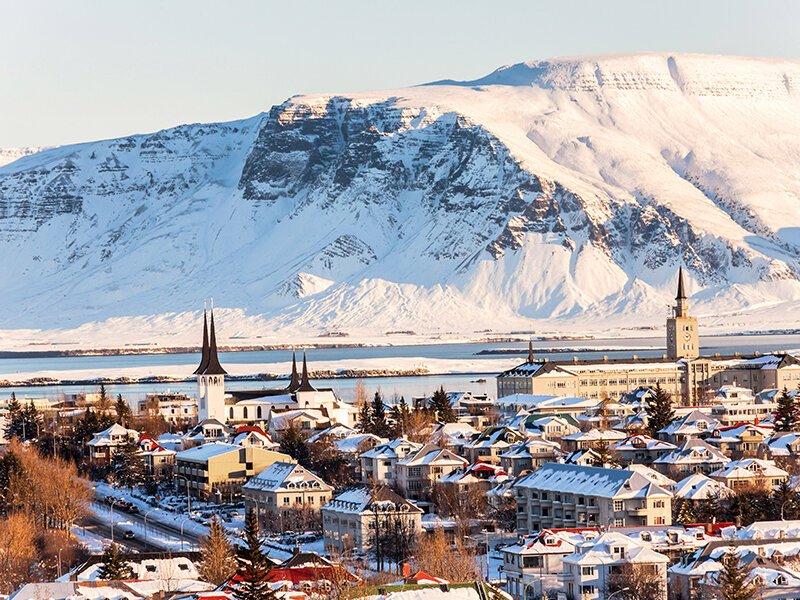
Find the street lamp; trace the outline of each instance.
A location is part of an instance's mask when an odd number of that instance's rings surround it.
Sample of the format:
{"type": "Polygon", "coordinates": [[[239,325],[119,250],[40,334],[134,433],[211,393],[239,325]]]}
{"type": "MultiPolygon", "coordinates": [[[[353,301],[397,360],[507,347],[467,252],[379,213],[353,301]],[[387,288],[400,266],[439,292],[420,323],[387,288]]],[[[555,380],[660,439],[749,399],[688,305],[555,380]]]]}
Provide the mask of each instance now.
{"type": "Polygon", "coordinates": [[[174,477],[177,479],[182,479],[186,481],[187,505],[187,516],[191,516],[191,508],[190,487],[190,483],[188,477],[181,475],[176,474],[174,477]]]}
{"type": "Polygon", "coordinates": [[[144,530],[144,541],[146,544],[147,540],[147,519],[149,514],[155,510],[156,509],[151,509],[146,511],[145,511],[143,520],[144,530]]]}
{"type": "Polygon", "coordinates": [[[121,500],[116,498],[111,501],[110,506],[110,518],[111,522],[110,526],[111,532],[111,543],[114,544],[114,505],[121,500]]]}

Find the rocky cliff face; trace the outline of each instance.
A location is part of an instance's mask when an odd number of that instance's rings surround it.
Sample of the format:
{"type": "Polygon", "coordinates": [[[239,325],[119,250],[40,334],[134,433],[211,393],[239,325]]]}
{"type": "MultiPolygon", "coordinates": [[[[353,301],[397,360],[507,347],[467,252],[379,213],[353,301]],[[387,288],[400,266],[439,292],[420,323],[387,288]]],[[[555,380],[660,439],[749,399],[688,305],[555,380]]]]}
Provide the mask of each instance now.
{"type": "Polygon", "coordinates": [[[259,327],[284,331],[352,330],[377,332],[392,329],[467,331],[578,323],[645,323],[661,321],[678,265],[689,267],[700,310],[754,315],[764,306],[785,317],[800,298],[798,250],[800,243],[800,186],[794,157],[800,155],[800,64],[719,57],[647,55],[521,63],[472,82],[445,82],[378,95],[296,97],[254,118],[227,124],[183,126],[153,134],[46,150],[0,168],[0,252],[15,259],[0,277],[2,327],[76,325],[87,321],[193,310],[205,296],[259,317],[259,327]]]}

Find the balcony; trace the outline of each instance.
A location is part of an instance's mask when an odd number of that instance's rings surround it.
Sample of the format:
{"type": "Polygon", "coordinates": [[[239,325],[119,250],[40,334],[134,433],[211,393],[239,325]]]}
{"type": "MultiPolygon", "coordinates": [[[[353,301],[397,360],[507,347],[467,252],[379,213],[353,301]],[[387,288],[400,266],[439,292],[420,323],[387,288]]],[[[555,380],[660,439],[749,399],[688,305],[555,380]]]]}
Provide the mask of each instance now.
{"type": "Polygon", "coordinates": [[[638,507],[630,508],[626,511],[628,515],[643,517],[645,517],[648,515],[648,511],[647,507],[643,506],[638,507]]]}

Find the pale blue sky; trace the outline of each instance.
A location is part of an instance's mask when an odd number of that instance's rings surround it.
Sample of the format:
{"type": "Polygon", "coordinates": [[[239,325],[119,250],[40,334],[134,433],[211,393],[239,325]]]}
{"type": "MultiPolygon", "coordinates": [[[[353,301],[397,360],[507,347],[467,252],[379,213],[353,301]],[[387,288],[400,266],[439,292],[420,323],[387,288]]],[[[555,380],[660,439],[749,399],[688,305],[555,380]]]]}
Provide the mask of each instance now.
{"type": "Polygon", "coordinates": [[[800,58],[800,2],[789,0],[637,0],[421,1],[339,0],[223,1],[79,0],[63,1],[0,0],[0,146],[54,145],[151,131],[181,123],[229,120],[253,115],[295,93],[340,92],[399,87],[442,78],[469,79],[482,76],[500,65],[549,56],[644,51],[684,51],[800,58]]]}

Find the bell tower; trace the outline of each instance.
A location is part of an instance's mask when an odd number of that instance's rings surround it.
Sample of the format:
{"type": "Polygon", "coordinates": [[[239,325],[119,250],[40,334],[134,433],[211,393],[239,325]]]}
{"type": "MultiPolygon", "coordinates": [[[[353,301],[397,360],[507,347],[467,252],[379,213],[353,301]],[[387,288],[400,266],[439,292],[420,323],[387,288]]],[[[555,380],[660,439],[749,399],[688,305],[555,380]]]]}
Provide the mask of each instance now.
{"type": "Polygon", "coordinates": [[[666,321],[666,337],[668,357],[672,359],[687,358],[697,358],[699,354],[699,332],[696,318],[688,314],[688,299],[686,295],[682,267],[679,270],[676,303],[673,309],[673,315],[666,321]]]}
{"type": "Polygon", "coordinates": [[[198,420],[215,419],[223,423],[226,423],[225,406],[225,397],[224,376],[228,373],[222,368],[218,357],[213,306],[210,312],[210,331],[207,317],[204,312],[203,352],[200,365],[195,372],[197,376],[199,408],[198,413],[198,420]]]}

